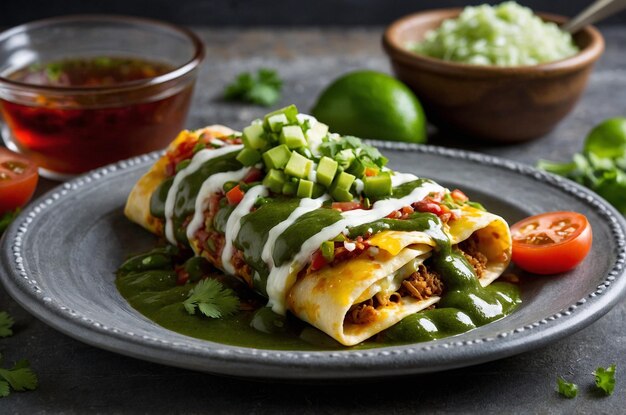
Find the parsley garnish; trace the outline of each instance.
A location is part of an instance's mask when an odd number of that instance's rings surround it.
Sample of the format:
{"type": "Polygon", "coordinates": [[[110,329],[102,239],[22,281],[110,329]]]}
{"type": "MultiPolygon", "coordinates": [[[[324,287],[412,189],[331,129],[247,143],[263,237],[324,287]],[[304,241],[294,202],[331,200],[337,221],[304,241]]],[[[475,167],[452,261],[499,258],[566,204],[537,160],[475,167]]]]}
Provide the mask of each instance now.
{"type": "Polygon", "coordinates": [[[576,384],[565,381],[562,377],[557,377],[557,392],[567,398],[571,399],[576,397],[578,392],[578,387],[576,384]]]}
{"type": "Polygon", "coordinates": [[[239,308],[239,299],[233,290],[226,288],[219,282],[213,279],[203,279],[190,291],[188,299],[182,303],[189,314],[195,314],[197,309],[204,315],[211,318],[222,318],[234,314],[239,308]]]}
{"type": "Polygon", "coordinates": [[[8,337],[13,335],[12,327],[14,323],[13,319],[8,313],[3,311],[4,312],[0,312],[0,337],[8,337]]]}
{"type": "Polygon", "coordinates": [[[612,363],[608,368],[598,367],[593,374],[595,377],[595,382],[596,386],[604,391],[607,395],[611,395],[613,393],[615,386],[615,373],[616,365],[612,363]]]}
{"type": "MultiPolygon", "coordinates": [[[[0,368],[0,397],[5,397],[9,395],[11,390],[12,389],[19,392],[29,390],[35,390],[38,385],[38,380],[36,374],[30,369],[30,363],[26,360],[20,360],[10,369],[0,368]]],[[[0,355],[0,365],[2,362],[2,355],[0,355]]]]}
{"type": "Polygon", "coordinates": [[[282,87],[282,81],[275,70],[262,68],[258,70],[255,76],[248,72],[245,72],[238,75],[233,82],[226,87],[224,94],[224,99],[235,101],[247,102],[263,106],[270,106],[276,103],[280,98],[280,94],[282,87]]]}

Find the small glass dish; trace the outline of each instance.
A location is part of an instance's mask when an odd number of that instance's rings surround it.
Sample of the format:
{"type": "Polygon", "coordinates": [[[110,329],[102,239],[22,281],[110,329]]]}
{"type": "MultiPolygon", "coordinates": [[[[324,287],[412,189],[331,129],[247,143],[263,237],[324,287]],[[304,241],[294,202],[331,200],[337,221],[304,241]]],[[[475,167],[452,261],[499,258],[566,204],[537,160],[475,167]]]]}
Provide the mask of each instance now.
{"type": "Polygon", "coordinates": [[[28,156],[39,165],[43,174],[55,178],[63,179],[120,160],[166,147],[183,127],[190,104],[198,67],[204,56],[204,46],[201,40],[189,30],[157,21],[140,18],[104,15],[78,15],[41,20],[25,24],[0,33],[0,107],[3,119],[2,134],[7,146],[28,156]]]}

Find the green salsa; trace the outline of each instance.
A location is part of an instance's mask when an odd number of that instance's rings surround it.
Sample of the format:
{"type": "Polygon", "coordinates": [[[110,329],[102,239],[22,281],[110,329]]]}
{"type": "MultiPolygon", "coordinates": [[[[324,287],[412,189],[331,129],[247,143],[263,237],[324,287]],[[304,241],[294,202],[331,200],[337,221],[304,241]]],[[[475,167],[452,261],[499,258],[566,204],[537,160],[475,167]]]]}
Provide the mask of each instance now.
{"type": "MultiPolygon", "coordinates": [[[[265,299],[252,293],[238,281],[210,268],[202,267],[194,256],[183,264],[185,270],[196,270],[186,284],[178,285],[175,267],[183,261],[175,248],[157,248],[156,250],[129,258],[118,271],[117,286],[120,292],[135,309],[165,328],[197,338],[239,346],[286,350],[331,350],[345,348],[336,341],[320,331],[290,315],[286,317],[280,316],[263,306],[265,299]],[[255,307],[221,319],[211,319],[198,315],[189,315],[182,304],[199,278],[216,278],[235,289],[241,298],[253,298],[255,307]]],[[[404,319],[375,338],[366,341],[355,348],[367,348],[432,340],[462,333],[501,318],[512,312],[520,302],[519,290],[515,285],[499,282],[483,288],[470,265],[461,254],[452,247],[438,217],[429,213],[414,213],[407,220],[383,219],[349,229],[349,233],[360,234],[365,226],[375,232],[385,230],[417,230],[425,232],[438,243],[427,263],[440,274],[446,288],[437,308],[419,312],[404,319]]],[[[269,229],[287,217],[298,205],[297,200],[279,199],[265,204],[251,214],[244,216],[236,242],[243,251],[247,262],[256,270],[255,287],[263,296],[268,270],[261,258],[261,250],[269,229]]],[[[302,239],[302,235],[310,235],[318,231],[334,218],[321,215],[323,219],[296,221],[291,232],[284,242],[286,246],[293,246],[286,257],[297,255],[293,245],[302,239]]],[[[318,216],[322,211],[335,212],[331,209],[321,208],[314,211],[318,216]]]]}

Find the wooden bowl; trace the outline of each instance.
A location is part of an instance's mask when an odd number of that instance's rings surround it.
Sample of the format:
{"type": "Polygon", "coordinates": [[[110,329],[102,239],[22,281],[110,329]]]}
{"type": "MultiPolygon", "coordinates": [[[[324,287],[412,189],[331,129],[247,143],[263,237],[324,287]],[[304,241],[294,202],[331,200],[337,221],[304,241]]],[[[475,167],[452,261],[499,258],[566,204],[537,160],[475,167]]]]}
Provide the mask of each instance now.
{"type": "MultiPolygon", "coordinates": [[[[454,131],[492,141],[507,143],[530,140],[544,135],[553,129],[560,120],[570,112],[584,90],[594,63],[604,50],[604,39],[596,28],[589,26],[576,33],[574,40],[581,52],[571,57],[538,65],[514,67],[505,67],[474,65],[451,62],[425,56],[410,51],[405,45],[421,41],[427,32],[438,27],[445,19],[456,18],[462,9],[456,8],[426,11],[406,16],[392,23],[383,34],[383,46],[390,59],[395,74],[415,92],[423,105],[430,121],[442,129],[454,131]]],[[[565,21],[565,17],[543,13],[537,14],[546,21],[561,23],[565,21]]]]}

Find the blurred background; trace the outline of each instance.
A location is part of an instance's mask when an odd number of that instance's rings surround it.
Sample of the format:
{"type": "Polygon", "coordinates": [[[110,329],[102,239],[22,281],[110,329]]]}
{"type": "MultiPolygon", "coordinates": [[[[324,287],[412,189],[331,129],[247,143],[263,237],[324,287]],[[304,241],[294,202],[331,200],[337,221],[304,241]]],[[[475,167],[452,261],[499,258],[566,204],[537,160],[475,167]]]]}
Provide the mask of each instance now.
{"type": "MultiPolygon", "coordinates": [[[[81,13],[107,13],[124,14],[156,18],[184,25],[219,26],[239,26],[243,25],[264,26],[297,26],[384,25],[410,12],[433,8],[456,7],[486,3],[495,4],[499,1],[425,0],[327,0],[305,1],[283,0],[94,0],[87,2],[83,0],[65,0],[61,1],[33,0],[28,2],[29,7],[24,7],[24,3],[2,0],[2,11],[0,15],[0,26],[11,26],[37,19],[64,14],[81,13]]],[[[587,0],[527,0],[518,2],[537,11],[552,12],[572,16],[593,1],[587,0]]],[[[603,22],[603,24],[620,23],[626,22],[626,13],[623,12],[603,22]]]]}

